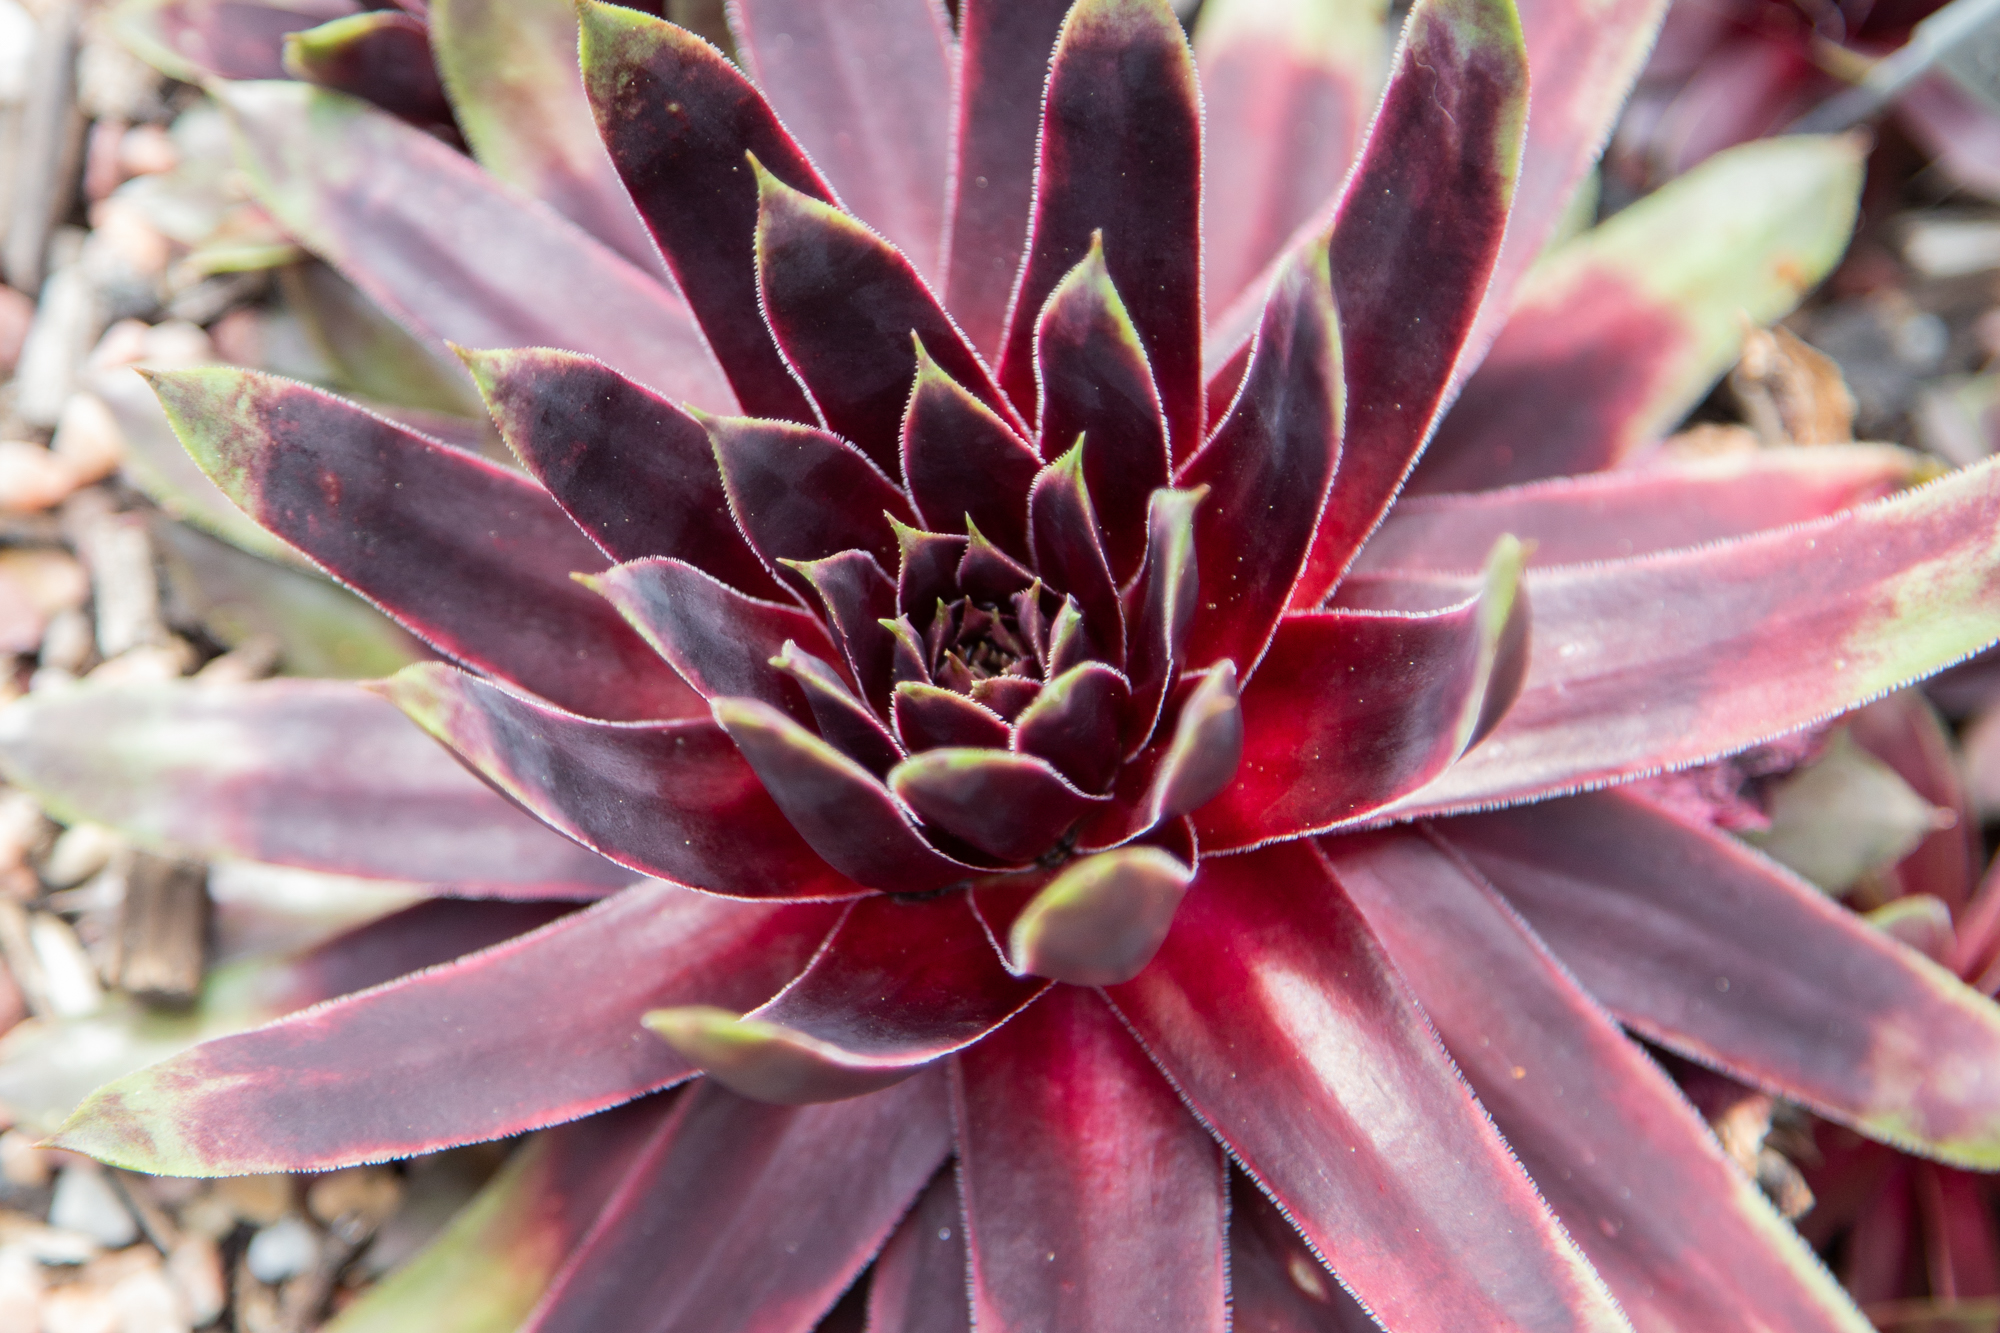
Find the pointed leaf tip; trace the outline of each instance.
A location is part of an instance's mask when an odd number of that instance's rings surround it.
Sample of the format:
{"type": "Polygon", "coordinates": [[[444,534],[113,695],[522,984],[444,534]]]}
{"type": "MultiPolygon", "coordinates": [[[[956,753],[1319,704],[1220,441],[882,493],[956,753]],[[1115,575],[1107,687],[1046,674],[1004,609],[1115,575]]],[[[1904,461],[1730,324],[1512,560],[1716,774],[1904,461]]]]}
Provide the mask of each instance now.
{"type": "Polygon", "coordinates": [[[1113,985],[1133,979],[1149,964],[1162,945],[1193,872],[1162,849],[1136,846],[1103,853],[1074,862],[1032,899],[1009,931],[1009,965],[1014,971],[1078,985],[1113,985]]]}
{"type": "Polygon", "coordinates": [[[1172,741],[1154,779],[1150,800],[1153,824],[1191,812],[1220,794],[1233,779],[1243,756],[1244,730],[1235,665],[1226,660],[1211,667],[1183,704],[1172,741]]]}
{"type": "Polygon", "coordinates": [[[754,1100],[783,1105],[797,1105],[846,1099],[886,1087],[911,1075],[921,1068],[904,1065],[876,1067],[830,1044],[784,1026],[711,1006],[697,1005],[647,1011],[641,1023],[730,1091],[754,1100]]]}

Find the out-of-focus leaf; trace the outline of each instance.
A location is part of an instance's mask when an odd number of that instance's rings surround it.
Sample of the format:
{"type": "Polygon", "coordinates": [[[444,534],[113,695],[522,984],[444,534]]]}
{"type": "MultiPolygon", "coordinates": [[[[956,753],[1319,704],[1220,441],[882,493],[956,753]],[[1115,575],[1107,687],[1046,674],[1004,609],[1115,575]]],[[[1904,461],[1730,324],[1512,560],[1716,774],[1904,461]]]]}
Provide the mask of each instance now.
{"type": "Polygon", "coordinates": [[[1869,872],[1900,859],[1933,832],[1948,825],[1955,816],[1928,803],[1891,768],[1863,750],[1844,729],[1836,733],[1824,754],[1774,786],[1768,793],[1770,828],[1742,832],[1746,841],[1831,893],[1843,893],[1869,872]]]}
{"type": "Polygon", "coordinates": [[[308,335],[330,365],[330,386],[345,393],[387,405],[404,406],[485,422],[479,398],[458,371],[456,360],[446,366],[433,348],[395,322],[351,283],[326,264],[311,261],[286,267],[278,275],[286,306],[300,318],[308,335]]]}
{"type": "Polygon", "coordinates": [[[167,75],[196,84],[209,77],[229,79],[272,79],[285,77],[282,56],[285,35],[356,13],[361,7],[352,0],[133,0],[114,11],[113,23],[118,36],[139,55],[167,75]]]}
{"type": "Polygon", "coordinates": [[[347,92],[454,143],[459,139],[430,48],[428,24],[414,15],[393,9],[376,9],[344,17],[286,37],[283,62],[289,75],[336,91],[347,92]]]}

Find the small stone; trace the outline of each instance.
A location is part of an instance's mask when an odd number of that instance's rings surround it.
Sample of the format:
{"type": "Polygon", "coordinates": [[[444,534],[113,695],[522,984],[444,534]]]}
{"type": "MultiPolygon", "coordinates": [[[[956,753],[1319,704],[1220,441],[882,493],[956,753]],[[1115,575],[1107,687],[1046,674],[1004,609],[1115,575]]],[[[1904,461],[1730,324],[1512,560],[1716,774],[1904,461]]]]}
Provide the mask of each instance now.
{"type": "Polygon", "coordinates": [[[95,631],[90,617],[79,608],[60,612],[52,616],[45,631],[38,660],[42,669],[60,672],[72,678],[86,667],[95,652],[95,631]]]}
{"type": "Polygon", "coordinates": [[[119,165],[127,177],[161,174],[176,168],[181,160],[180,152],[166,127],[152,124],[139,124],[127,129],[119,143],[119,165]]]}
{"type": "Polygon", "coordinates": [[[401,1201],[403,1187],[394,1172],[378,1167],[355,1167],[336,1171],[317,1178],[307,1190],[307,1207],[314,1217],[328,1226],[344,1221],[356,1222],[362,1230],[372,1231],[395,1212],[401,1201]]]}
{"type": "Polygon", "coordinates": [[[118,1314],[108,1292],[79,1284],[73,1284],[55,1288],[44,1296],[41,1315],[41,1333],[118,1333],[118,1314]]]}
{"type": "Polygon", "coordinates": [[[60,917],[44,912],[32,913],[27,929],[35,957],[42,970],[49,1015],[64,1018],[79,1018],[95,1013],[102,1007],[103,995],[96,967],[71,925],[60,917]]]}
{"type": "MultiPolygon", "coordinates": [[[[155,1263],[115,1281],[108,1293],[116,1311],[118,1333],[189,1333],[192,1324],[178,1291],[155,1263]]],[[[140,1252],[148,1253],[142,1246],[140,1252]]]]}
{"type": "Polygon", "coordinates": [[[64,500],[82,484],[74,468],[43,446],[24,440],[0,440],[0,511],[19,513],[44,512],[64,500]]]}
{"type": "Polygon", "coordinates": [[[35,313],[35,304],[33,298],[10,287],[0,286],[0,374],[11,372],[19,358],[35,313]]]}
{"type": "Polygon", "coordinates": [[[292,1180],[287,1174],[230,1176],[219,1180],[215,1184],[215,1196],[231,1209],[236,1217],[255,1226],[270,1226],[285,1217],[292,1205],[292,1180]]]}
{"type": "Polygon", "coordinates": [[[42,866],[41,877],[52,889],[66,889],[82,883],[103,869],[126,844],[119,834],[102,825],[85,823],[76,825],[59,835],[42,866]]]}
{"type": "Polygon", "coordinates": [[[245,1254],[245,1266],[259,1282],[274,1285],[305,1272],[313,1266],[319,1255],[320,1238],[309,1225],[297,1217],[288,1217],[258,1231],[252,1238],[245,1254]]]}
{"type": "Polygon", "coordinates": [[[138,1239],[138,1228],[129,1210],[118,1196],[100,1168],[77,1163],[65,1167],[58,1174],[49,1216],[52,1227],[81,1233],[108,1249],[120,1249],[138,1239]]]}
{"type": "Polygon", "coordinates": [[[11,1129],[0,1135],[0,1178],[17,1188],[33,1190],[47,1185],[53,1173],[52,1154],[36,1146],[34,1137],[18,1129],[11,1129]]]}
{"type": "Polygon", "coordinates": [[[185,674],[195,663],[196,655],[189,643],[176,637],[164,643],[140,645],[108,660],[87,674],[87,679],[96,684],[158,683],[175,679],[185,674]]]}
{"type": "Polygon", "coordinates": [[[83,607],[89,596],[88,577],[79,561],[65,552],[51,549],[17,548],[0,551],[0,573],[19,586],[39,611],[46,615],[83,607]]]}
{"type": "Polygon", "coordinates": [[[122,432],[107,406],[94,394],[84,392],[73,395],[66,406],[56,428],[49,452],[66,464],[84,485],[104,479],[117,470],[125,455],[125,440],[122,432]]]}
{"type": "Polygon", "coordinates": [[[39,1329],[43,1286],[42,1274],[33,1257],[16,1246],[0,1246],[0,1328],[25,1331],[39,1329]]]}
{"type": "Polygon", "coordinates": [[[165,1269],[167,1277],[180,1297],[182,1309],[189,1324],[199,1328],[220,1316],[226,1300],[226,1286],[219,1249],[214,1240],[207,1236],[189,1235],[167,1257],[165,1269]]]}

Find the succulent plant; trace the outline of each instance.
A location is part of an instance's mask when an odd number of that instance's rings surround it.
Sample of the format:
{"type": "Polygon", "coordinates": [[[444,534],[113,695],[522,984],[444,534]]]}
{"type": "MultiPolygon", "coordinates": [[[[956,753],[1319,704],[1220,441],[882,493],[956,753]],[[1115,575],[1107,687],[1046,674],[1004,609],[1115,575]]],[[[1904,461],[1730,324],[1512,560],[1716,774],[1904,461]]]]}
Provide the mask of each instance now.
{"type": "MultiPolygon", "coordinates": [[[[2000,1164],[2000,1010],[1762,855],[1619,784],[1726,755],[1812,725],[2000,640],[2000,476],[1987,466],[1932,481],[1900,450],[1855,446],[1694,459],[1646,451],[1724,365],[1742,281],[1714,300],[1703,285],[1745,264],[1769,317],[1826,269],[1851,218],[1857,150],[1827,140],[1752,148],[1556,252],[1528,276],[1625,92],[1659,6],[1420,0],[1347,183],[1322,160],[1205,196],[1197,60],[1164,0],[934,6],[756,0],[737,16],[754,84],[710,46],[664,21],[598,3],[582,9],[582,80],[610,155],[679,295],[433,139],[296,86],[227,88],[267,207],[420,333],[456,340],[524,475],[305,386],[233,367],[160,374],[155,387],[191,453],[237,505],[438,650],[375,691],[325,683],[59,693],[0,714],[0,756],[56,803],[183,846],[443,884],[464,895],[593,903],[498,945],[181,1054],[96,1092],[57,1141],[128,1168],[185,1175],[332,1168],[562,1124],[512,1167],[462,1249],[395,1291],[404,1308],[474,1289],[538,1329],[812,1329],[851,1287],[873,1327],[1557,1329],[1868,1326],[1626,1029],[1881,1139],[1972,1169],[2000,1164]],[[1751,179],[1808,200],[1807,214],[1690,253],[1671,225],[1751,179]],[[1203,294],[1204,229],[1229,237],[1230,286],[1203,294]],[[1402,491],[1461,384],[1460,409],[1402,491]]],[[[1211,156],[1364,79],[1329,56],[1324,7],[1216,3],[1199,34],[1211,156]]]]}

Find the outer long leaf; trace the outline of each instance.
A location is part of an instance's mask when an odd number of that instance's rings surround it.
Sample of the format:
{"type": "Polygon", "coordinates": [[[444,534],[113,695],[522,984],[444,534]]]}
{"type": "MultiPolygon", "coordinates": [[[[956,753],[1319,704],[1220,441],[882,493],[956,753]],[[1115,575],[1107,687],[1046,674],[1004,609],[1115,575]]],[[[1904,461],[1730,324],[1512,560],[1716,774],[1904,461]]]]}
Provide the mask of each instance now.
{"type": "Polygon", "coordinates": [[[1672,427],[1740,355],[1745,319],[1759,326],[1783,317],[1834,266],[1852,232],[1861,184],[1863,146],[1851,139],[1792,137],[1757,142],[1718,155],[1554,253],[1521,282],[1512,314],[1443,425],[1411,487],[1423,491],[1479,490],[1534,478],[1595,471],[1616,465],[1672,427]]]}
{"type": "Polygon", "coordinates": [[[1028,232],[1035,179],[1036,147],[1049,60],[1071,0],[963,0],[960,10],[960,57],[954,122],[954,173],[950,191],[944,288],[949,309],[977,348],[990,359],[999,356],[1010,302],[1028,232]]]}
{"type": "Polygon", "coordinates": [[[1203,184],[1204,278],[1210,310],[1223,311],[1267,272],[1293,234],[1337,195],[1365,134],[1382,77],[1389,38],[1384,26],[1386,6],[1379,0],[1211,0],[1199,11],[1193,42],[1203,88],[1206,139],[1203,184]]]}
{"type": "Polygon", "coordinates": [[[935,0],[897,0],[861,6],[836,4],[829,0],[744,0],[730,9],[738,44],[755,79],[849,208],[897,246],[923,275],[935,281],[941,274],[955,52],[949,17],[935,0]]]}
{"type": "Polygon", "coordinates": [[[492,785],[558,831],[638,871],[721,894],[747,898],[806,899],[854,897],[864,891],[823,862],[793,830],[728,737],[708,718],[651,724],[604,723],[568,714],[440,664],[410,667],[378,688],[492,785]]]}
{"type": "Polygon", "coordinates": [[[1708,458],[1653,460],[1644,466],[1467,494],[1403,496],[1357,558],[1356,573],[1383,570],[1473,571],[1481,566],[1497,538],[1509,533],[1523,541],[1530,567],[1623,559],[1813,520],[1878,499],[1921,479],[1932,467],[1919,454],[1878,445],[1826,445],[1807,448],[1775,448],[1708,458]]]}
{"type": "Polygon", "coordinates": [[[966,1253],[959,1192],[953,1171],[948,1168],[936,1177],[889,1240],[874,1266],[868,1286],[868,1333],[970,1333],[970,1315],[966,1293],[966,1253]]]}
{"type": "Polygon", "coordinates": [[[336,267],[397,320],[444,352],[446,342],[472,347],[548,346],[586,353],[665,393],[716,410],[729,410],[734,400],[687,308],[668,290],[543,204],[501,185],[460,154],[422,132],[348,98],[294,83],[232,84],[221,94],[237,129],[241,156],[258,199],[294,235],[336,267]]]}
{"type": "Polygon", "coordinates": [[[155,849],[184,855],[236,857],[339,874],[440,883],[448,893],[500,897],[597,897],[631,883],[633,874],[541,828],[469,775],[390,706],[354,686],[327,682],[276,680],[235,686],[156,684],[77,688],[58,694],[37,694],[0,713],[0,761],[11,780],[32,789],[66,820],[107,823],[155,849]]]}
{"type": "Polygon", "coordinates": [[[636,1155],[673,1105],[669,1097],[647,1099],[544,1131],[526,1143],[426,1247],[325,1324],[325,1333],[509,1333],[518,1328],[628,1173],[636,1155]]]}
{"type": "Polygon", "coordinates": [[[539,488],[515,473],[419,436],[322,392],[257,372],[217,367],[157,375],[153,381],[177,433],[208,474],[249,514],[445,653],[579,711],[621,719],[687,716],[702,707],[692,693],[610,608],[568,576],[603,569],[603,558],[539,488]]]}
{"type": "Polygon", "coordinates": [[[59,1133],[64,1144],[112,1163],[159,1174],[216,1175],[328,1168],[430,1151],[578,1118],[689,1077],[693,1066],[637,1029],[638,1014],[652,1004],[698,1002],[749,1006],[778,987],[809,958],[833,918],[827,906],[738,904],[658,884],[639,886],[604,903],[467,958],[200,1047],[99,1089],[59,1133]]]}
{"type": "Polygon", "coordinates": [[[1294,844],[1203,863],[1159,957],[1138,979],[1110,991],[1113,1001],[1187,1102],[1285,1210],[1358,1299],[1385,1325],[1406,1333],[1454,1330],[1630,1329],[1608,1294],[1551,1215],[1460,1078],[1351,902],[1311,849],[1294,844]]]}
{"type": "Polygon", "coordinates": [[[1439,831],[1503,892],[1595,996],[1648,1037],[1807,1104],[1874,1137],[1975,1169],[1993,1169],[2000,1151],[2000,1009],[1916,952],[1898,944],[1767,859],[1718,833],[1685,825],[1628,794],[1600,793],[1438,824],[1439,831]]]}
{"type": "Polygon", "coordinates": [[[117,36],[142,58],[171,77],[198,84],[205,79],[278,79],[286,76],[282,63],[284,36],[359,11],[353,0],[299,0],[283,7],[254,0],[145,0],[120,7],[109,16],[117,36]]]}
{"type": "Polygon", "coordinates": [[[1808,725],[1961,659],[2000,639],[2000,469],[1987,463],[1881,503],[1794,528],[1627,562],[1534,573],[1528,580],[1535,608],[1535,644],[1521,696],[1493,733],[1432,786],[1391,808],[1397,814],[1430,813],[1514,801],[1697,763],[1808,725]]]}
{"type": "Polygon", "coordinates": [[[1218,1333],[1225,1327],[1226,1163],[1220,1151],[1096,995],[1082,988],[1059,985],[1000,1031],[956,1060],[953,1079],[974,1314],[979,1329],[1004,1333],[1076,1328],[1105,1333],[1160,1329],[1218,1333]]]}
{"type": "Polygon", "coordinates": [[[606,152],[585,94],[577,57],[578,28],[575,7],[563,0],[436,0],[428,5],[428,25],[438,67],[461,129],[479,163],[496,177],[540,199],[638,267],[671,281],[606,152]]]}
{"type": "Polygon", "coordinates": [[[710,1333],[723,1329],[809,1331],[868,1262],[950,1151],[950,1127],[941,1076],[931,1075],[853,1100],[797,1109],[746,1102],[717,1087],[703,1085],[685,1096],[526,1329],[528,1333],[710,1333]]]}
{"type": "Polygon", "coordinates": [[[1340,313],[1347,410],[1342,467],[1292,604],[1302,608],[1317,605],[1386,511],[1441,416],[1507,227],[1529,95],[1527,58],[1513,0],[1429,0],[1412,9],[1401,52],[1368,141],[1334,222],[1329,246],[1334,298],[1340,313]]]}
{"type": "Polygon", "coordinates": [[[1014,294],[999,380],[1023,414],[1036,409],[1035,334],[1043,306],[1062,279],[1089,253],[1100,231],[1107,266],[1147,352],[1175,456],[1191,453],[1203,433],[1199,227],[1200,153],[1199,94],[1192,59],[1177,21],[1164,0],[1079,0],[1064,21],[1045,96],[1029,252],[1014,294]]]}
{"type": "Polygon", "coordinates": [[[1326,839],[1320,845],[1338,881],[1362,910],[1502,1133],[1638,1329],[1666,1333],[1688,1329],[1831,1330],[1865,1333],[1870,1327],[1830,1275],[1741,1170],[1727,1160],[1707,1127],[1665,1073],[1591,1000],[1490,888],[1447,852],[1414,832],[1326,839]]]}

